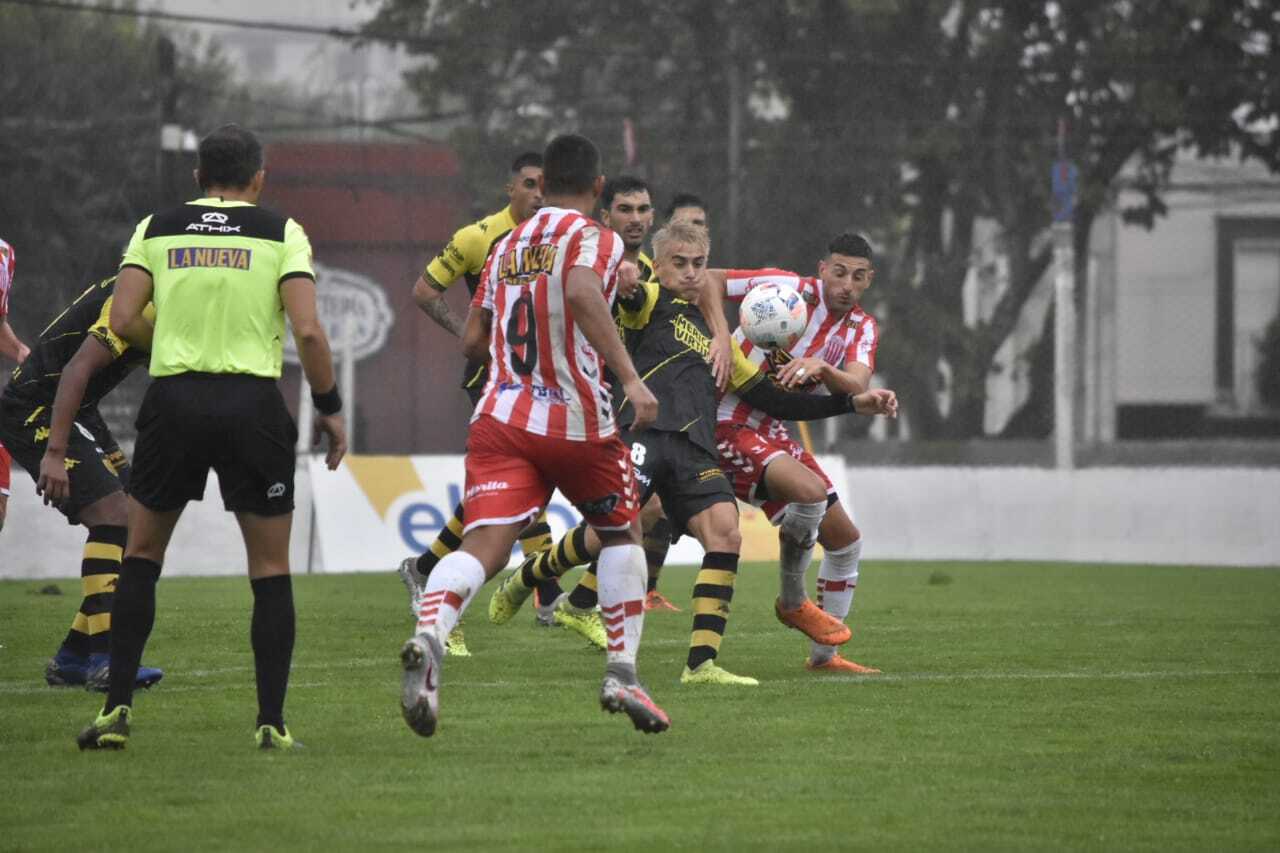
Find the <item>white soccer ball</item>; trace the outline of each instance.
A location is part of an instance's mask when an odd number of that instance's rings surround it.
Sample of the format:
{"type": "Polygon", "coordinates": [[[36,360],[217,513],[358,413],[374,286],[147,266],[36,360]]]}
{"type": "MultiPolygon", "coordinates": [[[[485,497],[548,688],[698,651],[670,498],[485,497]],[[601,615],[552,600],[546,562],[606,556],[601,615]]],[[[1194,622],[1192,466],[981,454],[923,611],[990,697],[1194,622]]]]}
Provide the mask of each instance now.
{"type": "Polygon", "coordinates": [[[788,349],[801,337],[807,323],[807,310],[800,295],[792,288],[784,284],[768,283],[753,288],[744,298],[740,307],[739,321],[745,337],[758,347],[788,349]]]}

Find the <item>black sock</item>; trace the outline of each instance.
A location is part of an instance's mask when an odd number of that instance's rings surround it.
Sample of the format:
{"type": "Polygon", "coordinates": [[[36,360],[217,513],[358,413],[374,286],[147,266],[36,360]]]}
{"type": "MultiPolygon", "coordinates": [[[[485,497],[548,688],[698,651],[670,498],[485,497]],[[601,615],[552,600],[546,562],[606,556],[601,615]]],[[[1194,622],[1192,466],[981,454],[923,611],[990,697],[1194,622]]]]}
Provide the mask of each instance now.
{"type": "Polygon", "coordinates": [[[538,595],[540,604],[544,606],[548,605],[554,602],[563,592],[562,588],[556,579],[549,579],[551,580],[541,581],[536,584],[535,589],[538,595]]]}
{"type": "Polygon", "coordinates": [[[455,551],[460,547],[464,523],[464,505],[460,503],[455,506],[453,514],[428,550],[418,557],[416,563],[417,570],[424,578],[428,576],[442,558],[455,551]]]}
{"type": "Polygon", "coordinates": [[[569,594],[569,603],[579,609],[585,609],[594,608],[598,603],[597,562],[593,560],[575,588],[569,594]]]}
{"type": "Polygon", "coordinates": [[[112,609],[110,647],[111,658],[108,693],[104,711],[108,714],[119,705],[130,705],[141,657],[155,620],[155,587],[161,571],[161,564],[139,557],[129,557],[122,561],[112,609]]]}
{"type": "Polygon", "coordinates": [[[648,572],[647,591],[652,592],[656,589],[657,583],[671,544],[671,539],[673,530],[670,521],[665,517],[660,517],[653,524],[650,530],[645,533],[642,540],[648,572]]]}
{"type": "Polygon", "coordinates": [[[256,726],[271,725],[284,732],[283,709],[295,637],[295,612],[290,575],[279,575],[251,580],[254,602],[251,632],[251,638],[254,654],[259,711],[256,726]]]}

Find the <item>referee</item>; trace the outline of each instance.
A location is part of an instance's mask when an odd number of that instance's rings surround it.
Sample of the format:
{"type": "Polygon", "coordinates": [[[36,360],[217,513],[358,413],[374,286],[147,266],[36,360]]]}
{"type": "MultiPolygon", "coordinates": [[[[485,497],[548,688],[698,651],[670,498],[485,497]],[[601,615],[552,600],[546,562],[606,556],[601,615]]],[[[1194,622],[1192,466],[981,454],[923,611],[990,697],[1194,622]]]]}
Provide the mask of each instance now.
{"type": "Polygon", "coordinates": [[[291,748],[295,743],[283,720],[283,708],[295,634],[295,616],[288,560],[294,489],[296,427],[278,390],[287,313],[310,387],[328,390],[313,395],[320,428],[328,437],[327,465],[334,470],[347,449],[329,346],[317,316],[310,244],[296,221],[255,206],[264,186],[263,149],[253,133],[228,124],[201,140],[195,177],[204,197],[148,217],[138,225],[122,261],[109,321],[115,335],[149,350],[152,381],[137,415],[138,434],[130,489],[128,538],[114,603],[109,687],[104,710],[77,738],[80,748],[123,748],[128,741],[135,674],[155,617],[155,588],[170,537],[187,501],[202,499],[209,468],[217,473],[224,506],[236,515],[245,544],[254,603],[251,632],[259,707],[254,739],[261,748],[291,748]],[[156,305],[154,328],[142,313],[149,300],[156,305]]]}

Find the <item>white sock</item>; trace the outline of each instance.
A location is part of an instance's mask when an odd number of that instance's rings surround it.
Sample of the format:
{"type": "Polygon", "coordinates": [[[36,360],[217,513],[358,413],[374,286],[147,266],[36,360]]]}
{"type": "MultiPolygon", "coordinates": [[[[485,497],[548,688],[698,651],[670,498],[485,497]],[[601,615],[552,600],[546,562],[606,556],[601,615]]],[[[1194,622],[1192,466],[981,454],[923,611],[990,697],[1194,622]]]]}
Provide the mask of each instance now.
{"type": "MultiPolygon", "coordinates": [[[[850,611],[858,577],[859,562],[862,549],[862,540],[860,539],[843,548],[827,551],[821,563],[817,584],[817,603],[825,612],[843,621],[850,611]]],[[[817,664],[831,659],[836,652],[836,647],[813,642],[811,646],[811,659],[817,664]]]]}
{"type": "Polygon", "coordinates": [[[805,575],[810,563],[820,524],[825,514],[827,506],[825,500],[817,503],[792,503],[787,505],[780,524],[780,598],[782,609],[793,610],[802,605],[806,598],[805,575]]]}
{"type": "Polygon", "coordinates": [[[639,545],[610,545],[599,552],[597,576],[599,601],[607,635],[607,663],[634,668],[642,633],[647,570],[643,550],[639,545]]]}
{"type": "Polygon", "coordinates": [[[421,599],[416,634],[433,634],[443,646],[477,590],[485,583],[486,574],[482,565],[474,556],[462,551],[455,551],[440,560],[429,576],[421,599]]]}

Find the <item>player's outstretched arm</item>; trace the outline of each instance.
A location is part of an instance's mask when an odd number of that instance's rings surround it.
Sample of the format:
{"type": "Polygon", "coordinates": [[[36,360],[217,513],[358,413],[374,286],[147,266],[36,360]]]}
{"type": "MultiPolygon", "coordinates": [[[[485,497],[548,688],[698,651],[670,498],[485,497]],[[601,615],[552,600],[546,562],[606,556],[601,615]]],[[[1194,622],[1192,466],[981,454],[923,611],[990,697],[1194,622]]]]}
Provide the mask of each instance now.
{"type": "Polygon", "coordinates": [[[83,399],[85,390],[91,378],[114,361],[114,356],[110,349],[96,337],[89,335],[61,372],[52,408],[50,429],[45,452],[41,460],[36,489],[46,505],[60,506],[69,496],[69,478],[66,466],[66,453],[71,429],[83,399]]]}
{"type": "Polygon", "coordinates": [[[816,380],[822,382],[832,394],[860,394],[868,390],[872,373],[868,366],[860,363],[851,364],[842,369],[835,367],[817,356],[790,360],[778,371],[777,382],[785,388],[795,388],[816,380]]]}
{"type": "Polygon", "coordinates": [[[707,359],[711,366],[717,390],[723,392],[727,386],[732,372],[732,357],[731,334],[724,310],[725,289],[723,276],[717,281],[713,281],[708,272],[704,270],[705,279],[697,304],[712,334],[711,344],[707,359]]]}
{"type": "Polygon", "coordinates": [[[109,318],[110,329],[117,336],[132,345],[146,350],[151,349],[154,326],[143,314],[147,304],[152,300],[154,284],[151,274],[136,266],[125,266],[119,272],[113,294],[109,318]]]}
{"type": "Polygon", "coordinates": [[[575,322],[621,383],[624,392],[634,407],[635,415],[631,428],[638,431],[644,429],[656,420],[659,403],[640,378],[623,344],[602,292],[602,278],[589,267],[573,266],[566,277],[566,297],[575,322]]]}
{"type": "Polygon", "coordinates": [[[422,311],[444,329],[456,337],[461,337],[463,330],[463,322],[454,312],[445,299],[446,288],[438,283],[425,271],[417,280],[413,288],[413,297],[415,302],[422,311]]]}
{"type": "Polygon", "coordinates": [[[19,363],[25,360],[30,351],[28,347],[19,339],[6,318],[0,316],[0,354],[19,363]]]}
{"type": "Polygon", "coordinates": [[[866,415],[883,415],[892,418],[896,418],[898,413],[898,401],[895,392],[889,389],[871,389],[852,397],[856,413],[866,415]]]}
{"type": "Polygon", "coordinates": [[[341,401],[337,394],[336,380],[329,343],[317,314],[314,279],[304,276],[291,276],[279,283],[281,299],[292,328],[303,372],[313,391],[313,398],[317,403],[317,425],[327,437],[326,465],[331,470],[336,469],[347,449],[345,425],[340,415],[341,401]],[[327,412],[322,407],[322,403],[331,406],[327,412]],[[326,389],[317,394],[315,389],[326,389]]]}

